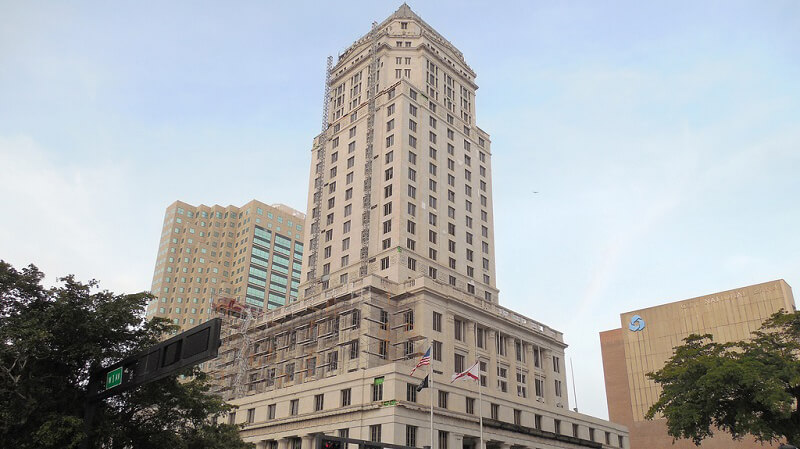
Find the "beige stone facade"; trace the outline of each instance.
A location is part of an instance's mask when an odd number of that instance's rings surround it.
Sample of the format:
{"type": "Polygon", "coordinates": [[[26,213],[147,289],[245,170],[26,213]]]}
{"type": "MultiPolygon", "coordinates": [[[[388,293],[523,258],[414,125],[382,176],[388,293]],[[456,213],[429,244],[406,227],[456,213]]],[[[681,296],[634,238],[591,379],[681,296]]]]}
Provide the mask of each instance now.
{"type": "Polygon", "coordinates": [[[297,300],[303,254],[304,214],[281,204],[270,205],[254,200],[242,206],[196,206],[177,201],[168,206],[165,215],[151,290],[155,297],[147,307],[147,317],[165,317],[184,328],[190,328],[205,321],[214,314],[214,305],[230,299],[257,309],[272,309],[297,300]]]}
{"type": "Polygon", "coordinates": [[[350,280],[372,272],[399,283],[422,274],[491,302],[498,303],[495,275],[490,138],[475,122],[475,75],[458,50],[406,7],[376,27],[375,34],[364,36],[343,53],[332,68],[329,82],[328,131],[314,139],[309,190],[308,257],[305,262],[302,294],[311,294],[325,288],[345,284],[350,280]],[[374,104],[367,100],[372,62],[377,74],[374,104]]]}
{"type": "Polygon", "coordinates": [[[302,437],[322,433],[420,447],[430,445],[429,406],[434,399],[434,445],[435,449],[478,447],[480,410],[484,418],[484,444],[489,447],[559,448],[564,447],[628,447],[625,427],[568,410],[563,336],[558,331],[492,303],[477,298],[423,276],[398,284],[373,274],[345,286],[329,289],[322,294],[270,312],[254,320],[247,336],[229,329],[221,356],[216,361],[218,379],[227,387],[220,391],[239,407],[232,422],[245,424],[244,439],[269,447],[302,442],[302,437]],[[415,388],[429,371],[423,366],[411,377],[412,369],[426,348],[432,346],[433,387],[416,393],[415,388]],[[475,361],[480,362],[481,399],[475,383],[459,381],[450,384],[451,374],[469,367],[475,361]],[[236,369],[224,370],[227,365],[235,368],[243,346],[248,366],[243,377],[236,378],[236,369]],[[237,393],[235,386],[241,382],[245,387],[237,393]]]}
{"type": "MultiPolygon", "coordinates": [[[[691,334],[711,334],[718,343],[747,339],[771,315],[781,309],[794,312],[795,306],[791,288],[783,279],[620,314],[621,328],[600,333],[610,420],[629,426],[632,448],[683,448],[696,447],[690,441],[684,440],[674,443],[667,434],[664,420],[645,421],[644,415],[660,394],[659,386],[646,377],[647,373],[659,370],[672,355],[674,347],[679,346],[684,338],[691,334]]],[[[701,447],[716,448],[749,448],[758,445],[751,440],[736,443],[726,434],[718,432],[716,437],[703,443],[701,447]]]]}
{"type": "Polygon", "coordinates": [[[625,427],[569,410],[563,336],[559,331],[500,306],[495,278],[490,139],[475,123],[475,76],[461,53],[405,5],[346,50],[331,69],[325,131],[313,141],[304,266],[299,301],[277,309],[226,319],[220,356],[211,364],[219,392],[239,408],[228,420],[244,425],[243,438],[267,449],[310,449],[313,435],[320,433],[417,447],[430,446],[436,449],[481,449],[479,420],[482,415],[484,448],[528,448],[629,447],[625,427]],[[412,378],[410,371],[428,347],[432,349],[432,387],[415,392],[429,368],[421,367],[412,378]],[[478,362],[481,382],[450,382],[451,376],[478,362]],[[431,404],[434,410],[433,427],[430,423],[431,404]]]}

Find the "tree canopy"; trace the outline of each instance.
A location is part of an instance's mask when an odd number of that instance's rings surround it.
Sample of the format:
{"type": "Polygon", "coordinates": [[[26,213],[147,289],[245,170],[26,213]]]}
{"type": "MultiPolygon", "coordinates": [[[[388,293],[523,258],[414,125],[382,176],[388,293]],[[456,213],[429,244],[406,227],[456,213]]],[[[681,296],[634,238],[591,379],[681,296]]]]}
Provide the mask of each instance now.
{"type": "MultiPolygon", "coordinates": [[[[86,437],[83,424],[87,381],[91,370],[120,360],[156,343],[163,334],[176,328],[165,319],[144,319],[146,303],[152,298],[148,293],[120,294],[98,290],[96,281],[81,283],[72,276],[61,278],[57,287],[46,288],[41,284],[44,276],[34,265],[19,270],[0,260],[0,447],[29,448],[78,448],[86,437]]],[[[217,423],[217,418],[226,414],[232,408],[218,397],[209,394],[209,378],[196,367],[180,373],[188,377],[182,381],[174,375],[107,399],[98,405],[91,438],[92,447],[193,449],[198,448],[252,448],[240,439],[237,426],[217,423]]]]}
{"type": "Polygon", "coordinates": [[[687,438],[699,445],[703,439],[713,436],[714,428],[726,432],[739,439],[748,434],[762,442],[775,442],[784,439],[793,445],[800,446],[800,412],[797,407],[800,400],[800,312],[788,313],[781,311],[771,316],[749,340],[724,343],[715,343],[711,335],[690,335],[661,369],[647,375],[662,388],[659,398],[648,411],[646,418],[651,419],[659,415],[665,417],[669,434],[675,438],[687,438]]]}

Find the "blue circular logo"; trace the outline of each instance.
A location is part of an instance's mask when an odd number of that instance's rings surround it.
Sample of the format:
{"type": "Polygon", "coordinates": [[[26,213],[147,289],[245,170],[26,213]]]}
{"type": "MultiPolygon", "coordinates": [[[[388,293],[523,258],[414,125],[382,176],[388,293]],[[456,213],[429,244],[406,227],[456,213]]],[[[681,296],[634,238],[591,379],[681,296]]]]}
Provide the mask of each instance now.
{"type": "Polygon", "coordinates": [[[629,326],[629,330],[635,332],[643,330],[645,327],[645,322],[641,316],[637,315],[633,315],[631,318],[629,326]]]}

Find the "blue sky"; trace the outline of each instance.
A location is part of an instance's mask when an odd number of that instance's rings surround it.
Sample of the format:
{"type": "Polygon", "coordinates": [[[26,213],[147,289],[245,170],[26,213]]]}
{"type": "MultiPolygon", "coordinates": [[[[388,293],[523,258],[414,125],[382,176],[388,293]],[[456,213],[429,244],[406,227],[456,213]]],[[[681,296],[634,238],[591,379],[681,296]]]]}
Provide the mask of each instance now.
{"type": "MultiPolygon", "coordinates": [[[[607,417],[598,332],[619,326],[620,312],[780,278],[800,287],[800,177],[800,3],[795,1],[735,2],[507,2],[410,2],[412,8],[460,49],[478,75],[477,122],[492,135],[497,265],[501,303],[564,332],[574,366],[580,411],[607,417]]],[[[325,56],[337,54],[399,6],[398,2],[130,2],[0,2],[0,258],[17,265],[37,263],[51,278],[73,272],[82,279],[97,278],[106,289],[134,292],[149,288],[165,206],[177,199],[193,203],[241,204],[253,198],[305,209],[311,140],[320,130],[325,56]]]]}

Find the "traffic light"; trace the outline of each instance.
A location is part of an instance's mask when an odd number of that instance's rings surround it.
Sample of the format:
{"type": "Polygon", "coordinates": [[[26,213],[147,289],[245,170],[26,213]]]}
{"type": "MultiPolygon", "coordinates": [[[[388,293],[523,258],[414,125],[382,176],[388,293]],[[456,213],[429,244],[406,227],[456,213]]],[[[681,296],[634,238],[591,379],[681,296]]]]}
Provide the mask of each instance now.
{"type": "Polygon", "coordinates": [[[92,400],[99,400],[163,378],[173,374],[187,367],[196,365],[217,356],[220,344],[221,318],[214,318],[153,346],[142,352],[107,367],[96,370],[91,373],[88,388],[88,397],[92,400]]]}
{"type": "Polygon", "coordinates": [[[327,437],[322,437],[320,444],[319,449],[342,449],[342,441],[333,438],[327,437]]]}
{"type": "Polygon", "coordinates": [[[333,440],[323,440],[323,449],[341,449],[341,442],[333,440]]]}

